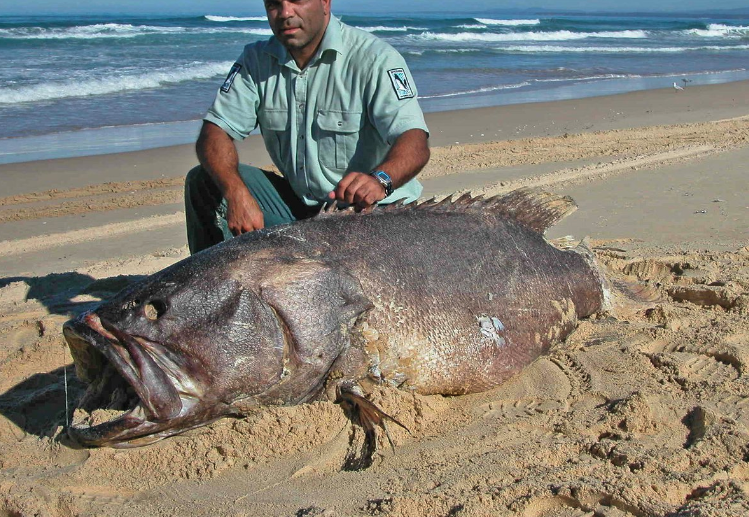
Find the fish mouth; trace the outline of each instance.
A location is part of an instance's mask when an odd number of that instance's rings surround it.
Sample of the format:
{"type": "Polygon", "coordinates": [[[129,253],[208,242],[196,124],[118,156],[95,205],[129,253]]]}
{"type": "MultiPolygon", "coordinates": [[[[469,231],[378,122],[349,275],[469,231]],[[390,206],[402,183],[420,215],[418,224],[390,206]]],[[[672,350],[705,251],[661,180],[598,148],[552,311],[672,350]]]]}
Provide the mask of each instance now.
{"type": "Polygon", "coordinates": [[[79,404],[67,434],[84,446],[134,447],[148,444],[170,435],[187,430],[175,424],[186,416],[199,400],[199,390],[163,346],[140,337],[134,337],[120,330],[113,324],[102,319],[94,312],[87,312],[63,326],[63,333],[71,351],[79,378],[90,384],[79,404]]]}

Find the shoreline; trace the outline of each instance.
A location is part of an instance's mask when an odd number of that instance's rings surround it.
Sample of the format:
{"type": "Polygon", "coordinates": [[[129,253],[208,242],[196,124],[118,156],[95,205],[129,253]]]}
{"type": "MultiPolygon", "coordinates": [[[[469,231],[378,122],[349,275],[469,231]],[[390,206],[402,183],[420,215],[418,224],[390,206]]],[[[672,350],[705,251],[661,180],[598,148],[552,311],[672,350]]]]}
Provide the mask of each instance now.
{"type": "MultiPolygon", "coordinates": [[[[426,113],[425,117],[430,128],[430,146],[434,147],[520,138],[526,138],[592,131],[621,129],[678,123],[702,122],[739,116],[749,103],[749,80],[711,85],[691,86],[680,92],[667,88],[572,99],[454,110],[426,113]]],[[[46,190],[43,183],[50,182],[49,188],[60,188],[84,184],[80,181],[86,171],[93,171],[106,165],[110,175],[123,175],[119,178],[124,181],[134,172],[134,179],[155,179],[172,174],[152,172],[157,169],[186,171],[197,163],[194,157],[193,142],[140,150],[9,163],[0,163],[0,179],[23,188],[24,178],[41,173],[40,167],[44,166],[49,174],[35,180],[29,180],[28,189],[10,188],[5,195],[12,195],[39,190],[46,190]],[[133,170],[139,164],[150,164],[151,173],[133,170]]],[[[240,159],[262,166],[271,164],[260,135],[252,135],[245,140],[237,143],[240,159]]]]}
{"type": "MultiPolygon", "coordinates": [[[[190,144],[197,136],[201,121],[197,120],[153,122],[128,126],[112,126],[97,128],[90,128],[46,134],[0,138],[0,166],[46,160],[114,154],[120,152],[135,152],[190,144]],[[168,136],[163,136],[165,131],[171,132],[168,136]]],[[[548,90],[533,90],[526,92],[508,90],[451,97],[422,99],[422,108],[427,116],[440,113],[448,113],[560,102],[569,101],[573,102],[587,99],[665,90],[671,91],[669,84],[687,75],[691,77],[698,74],[685,74],[677,76],[605,79],[595,82],[560,85],[548,90]],[[555,98],[548,99],[549,94],[555,98]],[[455,109],[451,103],[458,105],[455,109]]],[[[743,78],[718,83],[697,79],[689,88],[709,87],[739,83],[749,84],[748,71],[729,71],[706,73],[706,79],[715,79],[713,75],[732,74],[743,78]]]]}

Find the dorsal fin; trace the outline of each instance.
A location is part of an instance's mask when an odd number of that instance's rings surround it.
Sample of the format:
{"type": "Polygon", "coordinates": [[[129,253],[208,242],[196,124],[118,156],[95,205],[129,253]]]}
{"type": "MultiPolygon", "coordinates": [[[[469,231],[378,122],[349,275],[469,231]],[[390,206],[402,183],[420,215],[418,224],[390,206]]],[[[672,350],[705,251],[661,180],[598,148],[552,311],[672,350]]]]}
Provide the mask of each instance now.
{"type": "Polygon", "coordinates": [[[542,234],[550,227],[577,209],[577,205],[571,197],[559,195],[532,188],[521,188],[504,195],[491,198],[485,202],[494,213],[501,213],[511,217],[521,224],[542,234]]]}
{"type": "MultiPolygon", "coordinates": [[[[481,195],[473,198],[469,192],[454,199],[450,196],[438,201],[436,197],[422,202],[406,203],[402,201],[376,207],[374,213],[410,211],[457,212],[486,212],[505,216],[532,230],[542,234],[554,224],[576,210],[577,206],[569,196],[562,196],[531,188],[521,188],[506,194],[484,199],[481,195]]],[[[328,217],[355,214],[352,207],[338,210],[335,202],[323,209],[317,217],[328,217]]],[[[364,209],[364,213],[372,212],[372,209],[364,209]]]]}

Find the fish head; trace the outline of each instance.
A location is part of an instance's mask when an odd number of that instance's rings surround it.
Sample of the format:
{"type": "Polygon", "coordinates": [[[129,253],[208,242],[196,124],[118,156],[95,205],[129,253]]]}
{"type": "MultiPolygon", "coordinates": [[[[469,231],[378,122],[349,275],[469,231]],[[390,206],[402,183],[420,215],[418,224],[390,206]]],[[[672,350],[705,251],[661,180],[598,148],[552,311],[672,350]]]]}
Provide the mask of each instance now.
{"type": "Polygon", "coordinates": [[[208,267],[203,259],[185,261],[134,284],[98,307],[66,323],[63,330],[74,360],[78,376],[90,385],[82,403],[84,409],[105,408],[127,410],[113,419],[95,426],[73,425],[69,433],[78,441],[86,445],[141,445],[211,421],[230,412],[232,400],[261,392],[278,381],[283,371],[285,340],[284,331],[272,308],[227,267],[208,267]],[[129,392],[129,397],[123,397],[121,391],[129,392]],[[128,399],[123,409],[123,398],[128,399]]]}
{"type": "Polygon", "coordinates": [[[352,302],[324,293],[340,284],[329,267],[296,262],[228,260],[210,253],[198,254],[137,283],[95,308],[66,323],[63,330],[76,366],[77,376],[90,385],[78,406],[91,414],[96,409],[115,409],[115,417],[94,425],[90,422],[73,424],[69,429],[70,436],[83,445],[123,447],[144,445],[261,404],[286,404],[302,402],[319,392],[330,366],[345,345],[345,329],[341,326],[366,308],[368,301],[359,295],[352,302]],[[319,309],[322,297],[332,302],[330,309],[319,309]]]}

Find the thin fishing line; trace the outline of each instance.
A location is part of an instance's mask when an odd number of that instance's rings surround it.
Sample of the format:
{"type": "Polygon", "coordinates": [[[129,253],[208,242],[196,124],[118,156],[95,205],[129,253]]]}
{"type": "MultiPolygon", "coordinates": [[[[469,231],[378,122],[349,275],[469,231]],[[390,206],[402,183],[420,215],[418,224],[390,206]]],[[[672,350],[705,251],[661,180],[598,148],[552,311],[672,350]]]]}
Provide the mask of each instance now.
{"type": "Polygon", "coordinates": [[[67,358],[67,347],[63,345],[63,354],[64,358],[63,363],[64,381],[65,401],[65,422],[66,426],[70,427],[69,414],[69,395],[68,391],[67,370],[66,364],[67,358]]]}

